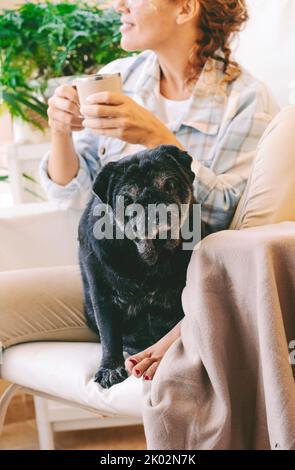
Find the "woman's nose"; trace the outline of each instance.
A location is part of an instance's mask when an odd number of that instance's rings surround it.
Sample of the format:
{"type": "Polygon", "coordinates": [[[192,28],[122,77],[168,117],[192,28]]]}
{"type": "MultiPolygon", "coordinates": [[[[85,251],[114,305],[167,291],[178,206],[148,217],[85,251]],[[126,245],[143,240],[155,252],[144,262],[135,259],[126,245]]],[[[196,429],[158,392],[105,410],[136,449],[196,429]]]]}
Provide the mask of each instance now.
{"type": "Polygon", "coordinates": [[[118,12],[122,12],[129,8],[129,0],[113,0],[113,8],[118,12]]]}

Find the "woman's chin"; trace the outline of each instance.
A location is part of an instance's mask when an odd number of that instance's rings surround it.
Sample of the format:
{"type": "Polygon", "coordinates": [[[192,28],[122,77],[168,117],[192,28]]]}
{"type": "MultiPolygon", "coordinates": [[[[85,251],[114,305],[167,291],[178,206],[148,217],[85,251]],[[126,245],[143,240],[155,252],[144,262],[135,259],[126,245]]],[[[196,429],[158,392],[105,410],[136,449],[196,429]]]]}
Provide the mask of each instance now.
{"type": "Polygon", "coordinates": [[[120,47],[127,52],[138,51],[142,51],[143,49],[138,44],[134,43],[135,42],[127,39],[129,38],[124,38],[124,36],[122,36],[120,44],[120,47]]]}

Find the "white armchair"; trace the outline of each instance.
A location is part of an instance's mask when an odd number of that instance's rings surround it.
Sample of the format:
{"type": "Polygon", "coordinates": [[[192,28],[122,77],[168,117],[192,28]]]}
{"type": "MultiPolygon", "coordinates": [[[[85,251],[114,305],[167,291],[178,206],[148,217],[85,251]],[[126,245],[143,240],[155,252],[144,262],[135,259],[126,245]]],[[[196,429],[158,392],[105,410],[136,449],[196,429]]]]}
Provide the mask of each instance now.
{"type": "MultiPolygon", "coordinates": [[[[37,342],[18,345],[7,349],[2,356],[1,377],[12,383],[1,398],[0,405],[0,432],[3,425],[7,408],[12,397],[18,391],[23,391],[34,395],[40,449],[54,449],[54,431],[74,429],[123,426],[141,423],[141,381],[132,377],[108,390],[101,389],[93,380],[93,373],[97,367],[100,351],[100,343],[37,342]]],[[[77,211],[57,209],[49,202],[39,204],[24,204],[0,211],[0,271],[77,264],[77,226],[81,214],[77,211]]]]}

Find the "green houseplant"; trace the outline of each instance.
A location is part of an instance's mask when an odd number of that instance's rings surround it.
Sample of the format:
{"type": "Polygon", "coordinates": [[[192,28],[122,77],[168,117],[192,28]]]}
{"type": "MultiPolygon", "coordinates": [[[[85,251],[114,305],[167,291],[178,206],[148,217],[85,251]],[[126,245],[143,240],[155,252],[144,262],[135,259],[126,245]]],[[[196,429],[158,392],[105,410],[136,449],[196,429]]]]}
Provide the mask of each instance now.
{"type": "MultiPolygon", "coordinates": [[[[51,79],[96,72],[99,67],[117,58],[129,55],[120,48],[119,17],[113,9],[96,6],[91,6],[85,1],[72,0],[69,2],[65,0],[55,4],[48,0],[44,0],[36,4],[29,1],[15,9],[0,11],[0,114],[8,110],[14,119],[14,131],[20,120],[42,130],[46,129],[47,123],[47,113],[48,83],[51,79]]],[[[24,202],[40,200],[38,181],[33,176],[31,170],[22,167],[22,163],[18,162],[19,171],[22,176],[22,186],[25,192],[33,198],[24,202]]],[[[0,177],[0,183],[8,181],[7,170],[0,177]]],[[[31,126],[24,126],[22,134],[29,135],[31,126]]],[[[9,174],[9,180],[14,179],[15,175],[9,174]]]]}
{"type": "Polygon", "coordinates": [[[21,118],[39,128],[43,127],[47,109],[45,92],[49,79],[56,77],[78,75],[84,73],[92,73],[97,70],[99,64],[103,65],[117,58],[129,55],[120,48],[119,16],[113,9],[96,6],[91,6],[85,0],[54,4],[49,1],[37,3],[27,2],[15,10],[4,10],[0,15],[0,111],[8,108],[12,116],[21,118]]]}

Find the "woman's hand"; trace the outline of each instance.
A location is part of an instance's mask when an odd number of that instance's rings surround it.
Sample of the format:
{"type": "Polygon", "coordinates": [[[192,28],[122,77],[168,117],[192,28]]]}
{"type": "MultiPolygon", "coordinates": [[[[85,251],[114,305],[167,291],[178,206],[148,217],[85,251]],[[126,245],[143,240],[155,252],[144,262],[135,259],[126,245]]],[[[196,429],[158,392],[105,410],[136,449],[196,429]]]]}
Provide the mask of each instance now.
{"type": "Polygon", "coordinates": [[[49,125],[53,133],[70,135],[72,131],[79,131],[85,129],[82,125],[83,118],[80,114],[79,101],[76,89],[74,87],[67,85],[62,85],[56,89],[53,96],[49,99],[48,103],[49,107],[47,112],[49,120],[49,125]]]}
{"type": "Polygon", "coordinates": [[[117,138],[132,144],[140,144],[150,148],[163,144],[171,144],[183,148],[176,138],[163,123],[150,112],[138,104],[132,99],[120,93],[108,92],[101,92],[92,95],[87,99],[88,105],[85,105],[80,109],[84,116],[87,116],[83,122],[84,126],[91,129],[101,135],[117,138]]]}
{"type": "Polygon", "coordinates": [[[146,380],[152,380],[161,361],[167,351],[175,340],[179,338],[181,334],[181,321],[177,324],[163,337],[156,343],[143,351],[135,355],[128,357],[125,361],[125,366],[128,372],[138,378],[142,377],[146,380]]]}

